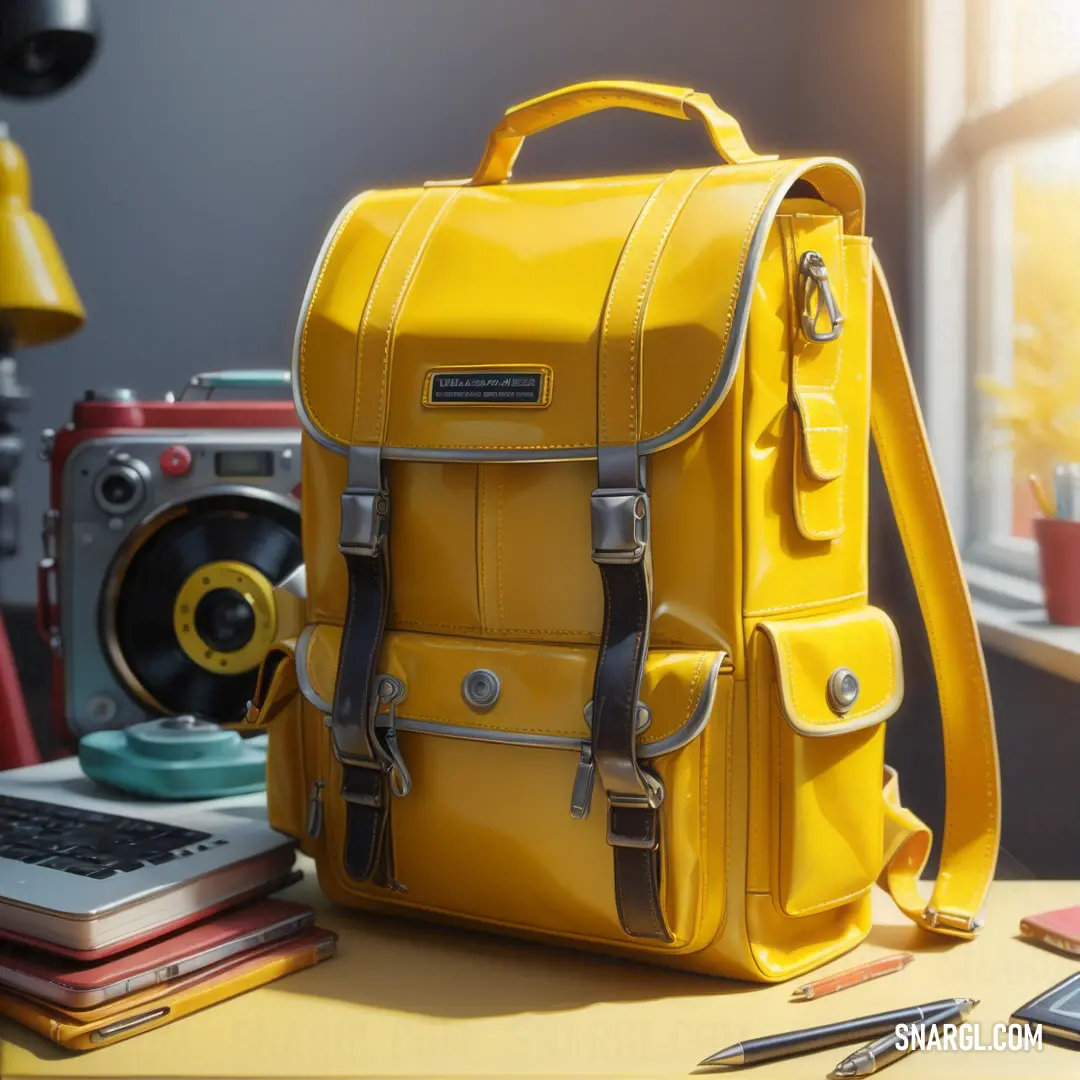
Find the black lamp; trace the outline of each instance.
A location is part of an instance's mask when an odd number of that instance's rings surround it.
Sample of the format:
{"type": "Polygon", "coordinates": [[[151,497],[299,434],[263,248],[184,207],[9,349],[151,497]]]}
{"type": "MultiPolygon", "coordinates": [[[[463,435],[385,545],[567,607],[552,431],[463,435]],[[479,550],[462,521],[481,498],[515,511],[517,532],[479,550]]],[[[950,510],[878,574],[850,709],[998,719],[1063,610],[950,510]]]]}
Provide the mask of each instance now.
{"type": "Polygon", "coordinates": [[[44,97],[59,92],[77,79],[89,65],[96,52],[100,34],[90,0],[0,0],[0,94],[20,98],[44,97]]]}

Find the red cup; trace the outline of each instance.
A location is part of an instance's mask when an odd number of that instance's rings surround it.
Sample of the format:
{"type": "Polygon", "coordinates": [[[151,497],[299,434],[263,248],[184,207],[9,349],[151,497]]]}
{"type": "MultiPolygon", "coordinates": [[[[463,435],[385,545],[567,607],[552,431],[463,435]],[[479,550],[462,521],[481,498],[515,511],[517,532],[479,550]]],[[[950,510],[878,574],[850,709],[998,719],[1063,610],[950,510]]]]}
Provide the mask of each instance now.
{"type": "Polygon", "coordinates": [[[1040,574],[1045,595],[1047,614],[1053,624],[1065,626],[1080,626],[1080,522],[1047,518],[1036,518],[1034,523],[1039,552],[1040,574]]]}

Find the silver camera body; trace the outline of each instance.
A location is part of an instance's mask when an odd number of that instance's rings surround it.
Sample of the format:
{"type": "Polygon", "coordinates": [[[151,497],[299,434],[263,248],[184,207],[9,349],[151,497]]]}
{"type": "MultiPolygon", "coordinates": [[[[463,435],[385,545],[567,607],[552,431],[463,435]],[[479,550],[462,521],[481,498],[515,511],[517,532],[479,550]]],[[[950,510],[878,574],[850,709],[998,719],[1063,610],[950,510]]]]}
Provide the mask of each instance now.
{"type": "Polygon", "coordinates": [[[76,404],[74,420],[58,433],[44,432],[42,456],[53,462],[53,499],[44,521],[45,557],[39,566],[39,623],[54,653],[54,722],[78,738],[93,730],[125,727],[153,716],[195,713],[219,722],[232,721],[245,679],[253,686],[257,669],[250,637],[240,640],[252,625],[266,636],[266,585],[273,586],[299,563],[300,430],[290,402],[255,402],[140,402],[128,391],[98,391],[76,404]],[[155,684],[155,669],[167,662],[176,672],[155,684]],[[194,594],[194,618],[179,614],[194,594]],[[215,687],[230,685],[226,704],[215,687]],[[230,663],[243,654],[243,670],[230,663]]]}

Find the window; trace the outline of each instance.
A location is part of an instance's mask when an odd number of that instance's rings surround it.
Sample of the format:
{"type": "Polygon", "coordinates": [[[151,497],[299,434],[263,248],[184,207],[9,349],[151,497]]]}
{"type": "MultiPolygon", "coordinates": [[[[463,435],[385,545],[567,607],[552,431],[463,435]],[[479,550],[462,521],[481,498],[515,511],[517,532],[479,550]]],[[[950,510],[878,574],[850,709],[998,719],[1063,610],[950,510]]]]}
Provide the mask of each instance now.
{"type": "Polygon", "coordinates": [[[1080,460],[1080,0],[923,0],[923,134],[923,391],[928,425],[950,513],[966,560],[1021,577],[1038,577],[1031,521],[1037,509],[1027,477],[1035,472],[1050,492],[1054,462],[1080,460]]]}

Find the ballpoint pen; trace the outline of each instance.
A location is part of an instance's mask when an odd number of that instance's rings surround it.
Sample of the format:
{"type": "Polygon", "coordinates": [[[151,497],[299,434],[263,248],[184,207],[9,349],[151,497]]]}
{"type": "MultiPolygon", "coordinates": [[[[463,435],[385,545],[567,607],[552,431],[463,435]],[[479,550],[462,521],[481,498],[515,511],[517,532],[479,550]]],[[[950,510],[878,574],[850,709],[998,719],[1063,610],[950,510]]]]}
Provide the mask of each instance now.
{"type": "Polygon", "coordinates": [[[829,1080],[841,1080],[845,1078],[868,1076],[918,1049],[922,1044],[916,1033],[917,1030],[956,1020],[966,1016],[979,1002],[974,999],[956,999],[949,1007],[932,1012],[923,1019],[908,1026],[912,1028],[905,1037],[895,1030],[850,1055],[837,1065],[829,1076],[829,1080]]]}
{"type": "Polygon", "coordinates": [[[794,1000],[809,1000],[819,998],[901,970],[914,959],[913,954],[905,953],[886,956],[862,965],[858,966],[801,986],[794,991],[792,996],[794,1000]]]}
{"type": "Polygon", "coordinates": [[[958,999],[945,999],[924,1005],[905,1008],[817,1027],[744,1041],[733,1045],[712,1055],[701,1062],[700,1066],[727,1066],[752,1065],[847,1044],[866,1038],[873,1038],[893,1033],[898,1026],[916,1024],[948,1008],[955,1008],[958,999]]]}

